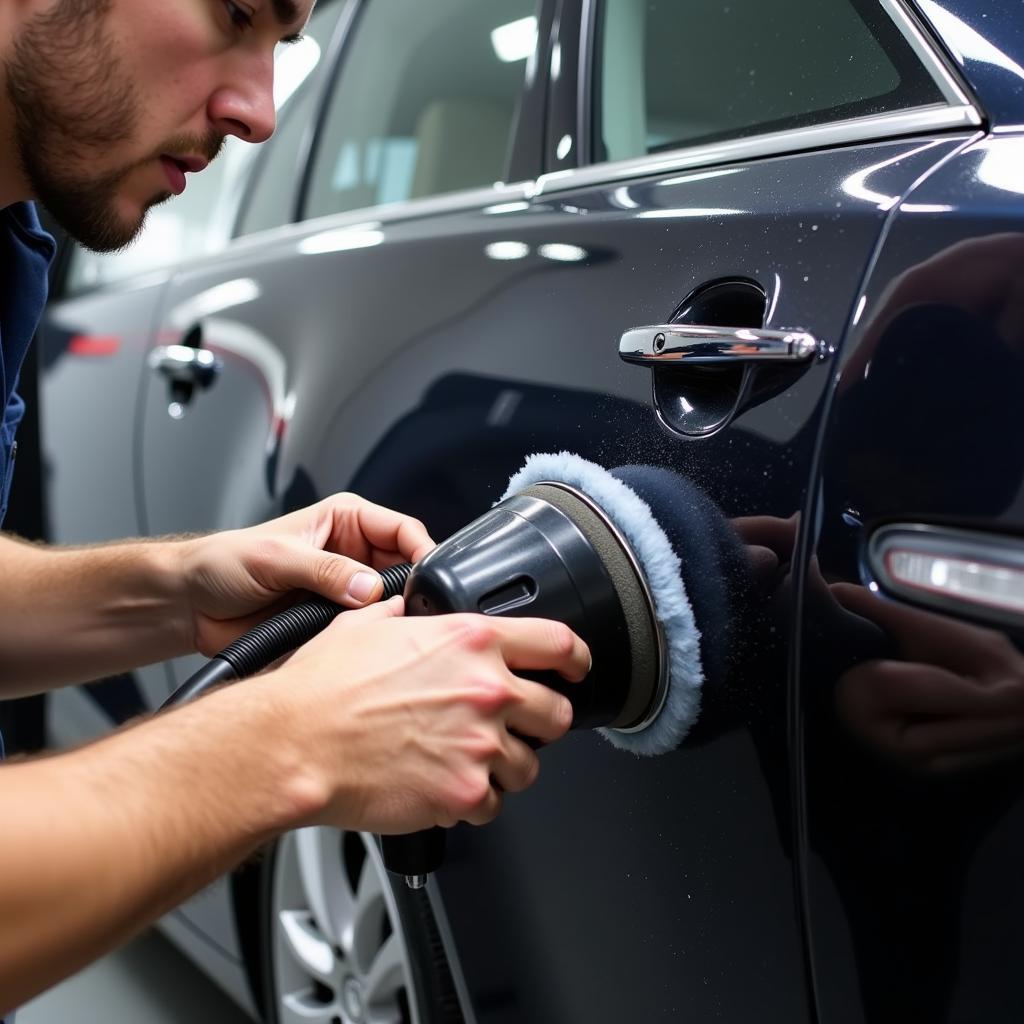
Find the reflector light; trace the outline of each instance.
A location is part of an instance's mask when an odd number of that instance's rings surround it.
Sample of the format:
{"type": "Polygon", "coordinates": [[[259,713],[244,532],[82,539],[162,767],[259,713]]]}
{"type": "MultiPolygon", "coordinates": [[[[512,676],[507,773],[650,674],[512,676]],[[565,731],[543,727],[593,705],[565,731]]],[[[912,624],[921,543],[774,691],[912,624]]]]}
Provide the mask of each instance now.
{"type": "Polygon", "coordinates": [[[964,614],[1019,626],[1024,625],[1024,538],[921,524],[891,524],[878,529],[869,542],[868,560],[873,574],[884,589],[893,595],[929,605],[943,611],[964,614]]]}
{"type": "Polygon", "coordinates": [[[1024,613],[1024,571],[976,561],[925,554],[908,550],[894,549],[888,552],[887,565],[893,579],[908,586],[954,597],[964,601],[974,602],[1024,613]]]}
{"type": "Polygon", "coordinates": [[[77,335],[72,337],[68,345],[69,355],[103,357],[116,354],[120,346],[120,339],[115,336],[101,336],[77,335]]]}

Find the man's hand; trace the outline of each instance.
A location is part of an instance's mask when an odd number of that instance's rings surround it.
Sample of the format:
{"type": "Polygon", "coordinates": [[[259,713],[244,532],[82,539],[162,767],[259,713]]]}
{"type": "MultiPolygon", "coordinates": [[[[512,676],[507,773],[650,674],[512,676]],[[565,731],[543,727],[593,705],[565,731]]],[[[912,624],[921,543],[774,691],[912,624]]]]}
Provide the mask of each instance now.
{"type": "Polygon", "coordinates": [[[1020,267],[1024,258],[1024,232],[1006,232],[963,240],[911,267],[889,284],[865,326],[863,337],[842,369],[838,390],[844,391],[864,378],[886,329],[898,315],[915,306],[939,305],[956,306],[968,313],[988,318],[993,322],[1000,337],[1011,350],[1019,352],[1024,342],[1024,290],[1021,285],[1020,267]]]}
{"type": "Polygon", "coordinates": [[[383,588],[376,570],[404,561],[418,561],[434,544],[420,522],[345,493],[259,526],[189,539],[132,541],[81,548],[49,548],[0,537],[5,586],[0,597],[0,696],[16,696],[108,676],[198,650],[210,656],[275,611],[297,600],[301,591],[313,591],[349,608],[377,601],[383,588]]]}
{"type": "Polygon", "coordinates": [[[404,618],[399,598],[344,614],[281,667],[130,727],[79,750],[0,767],[0,814],[6,837],[0,848],[0,1002],[13,1006],[139,930],[287,828],[317,823],[401,833],[461,819],[482,823],[498,812],[502,791],[523,789],[538,775],[537,757],[518,736],[554,740],[569,728],[569,702],[545,686],[516,677],[520,670],[550,669],[579,680],[590,665],[587,649],[566,627],[549,621],[462,615],[404,618]]]}
{"type": "Polygon", "coordinates": [[[842,675],[836,690],[836,710],[850,731],[877,753],[913,772],[935,775],[954,775],[1018,761],[1024,754],[1024,658],[1003,632],[887,600],[858,585],[841,583],[830,586],[832,596],[846,609],[881,626],[895,643],[900,658],[863,661],[842,675]]]}
{"type": "Polygon", "coordinates": [[[461,819],[478,825],[492,819],[500,809],[502,793],[523,790],[534,782],[540,769],[537,757],[521,736],[549,742],[561,737],[572,723],[569,700],[544,685],[521,678],[518,671],[554,670],[570,681],[580,681],[591,667],[588,647],[567,627],[555,621],[461,615],[404,618],[401,597],[344,615],[273,672],[206,699],[220,703],[256,701],[273,710],[276,734],[255,741],[277,747],[296,782],[298,805],[306,794],[313,802],[294,824],[324,823],[384,833],[412,832],[435,824],[450,826],[461,819]]]}
{"type": "Polygon", "coordinates": [[[383,588],[377,570],[405,561],[416,562],[434,546],[424,526],[415,519],[371,503],[355,495],[343,493],[260,526],[211,535],[185,542],[183,565],[186,590],[191,610],[195,648],[210,657],[292,598],[296,591],[312,591],[348,607],[357,607],[379,600],[383,588]]]}

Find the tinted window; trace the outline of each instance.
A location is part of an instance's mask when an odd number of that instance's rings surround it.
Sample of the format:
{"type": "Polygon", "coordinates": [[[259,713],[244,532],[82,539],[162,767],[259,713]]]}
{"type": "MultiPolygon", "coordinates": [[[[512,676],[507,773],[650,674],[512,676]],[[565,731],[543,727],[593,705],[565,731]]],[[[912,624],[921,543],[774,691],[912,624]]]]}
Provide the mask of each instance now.
{"type": "Polygon", "coordinates": [[[595,159],[624,159],[679,146],[800,127],[938,102],[943,98],[899,31],[877,3],[854,0],[690,0],[602,0],[596,56],[595,159]]]}
{"type": "Polygon", "coordinates": [[[319,144],[305,216],[314,216],[492,184],[504,178],[527,60],[536,46],[536,0],[370,0],[358,23],[330,103],[324,136],[319,144]]]}
{"type": "MultiPolygon", "coordinates": [[[[222,249],[230,240],[245,182],[259,153],[268,143],[253,145],[229,136],[220,157],[201,173],[189,176],[187,189],[182,195],[150,210],[143,232],[131,246],[119,253],[95,254],[76,247],[72,252],[66,287],[69,292],[122,279],[222,249]]],[[[300,43],[279,46],[275,59],[274,98],[280,120],[286,121],[293,98],[302,95],[301,87],[318,65],[342,4],[335,0],[321,0],[300,43]]]]}

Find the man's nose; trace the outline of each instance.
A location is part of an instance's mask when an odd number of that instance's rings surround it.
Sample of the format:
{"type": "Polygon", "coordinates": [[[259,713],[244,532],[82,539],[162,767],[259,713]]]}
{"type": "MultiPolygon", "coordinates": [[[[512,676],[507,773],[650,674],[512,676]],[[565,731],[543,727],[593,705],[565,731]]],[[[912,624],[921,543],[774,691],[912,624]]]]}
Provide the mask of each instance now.
{"type": "Polygon", "coordinates": [[[273,59],[266,61],[248,62],[232,80],[216,90],[210,98],[208,115],[217,132],[224,136],[233,135],[253,144],[265,141],[273,134],[276,123],[276,114],[273,96],[273,59]]]}

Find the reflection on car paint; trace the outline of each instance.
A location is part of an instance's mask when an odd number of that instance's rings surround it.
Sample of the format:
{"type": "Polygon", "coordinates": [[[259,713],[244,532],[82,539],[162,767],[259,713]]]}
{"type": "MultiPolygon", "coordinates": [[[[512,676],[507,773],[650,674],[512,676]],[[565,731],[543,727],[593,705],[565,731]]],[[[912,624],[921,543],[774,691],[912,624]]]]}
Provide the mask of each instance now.
{"type": "Polygon", "coordinates": [[[836,962],[819,964],[819,990],[827,1012],[852,988],[867,1020],[919,1019],[1019,1019],[1024,1004],[997,952],[1017,948],[1006,935],[1021,915],[1021,895],[1010,885],[1001,857],[1019,857],[1024,831],[1024,662],[1021,630],[976,621],[966,606],[959,617],[894,601],[871,578],[865,551],[873,532],[893,521],[932,525],[937,530],[1014,537],[1023,527],[1024,428],[1019,415],[1024,373],[1024,233],[990,230],[1009,191],[982,176],[986,160],[1008,161],[1019,140],[988,141],[969,150],[964,164],[975,167],[976,229],[935,218],[947,207],[948,180],[916,192],[898,218],[877,276],[886,287],[866,290],[864,323],[846,354],[823,458],[822,525],[803,589],[808,618],[802,684],[810,848],[831,879],[811,872],[810,928],[824,944],[851,943],[853,957],[848,971],[836,962]],[[858,652],[850,637],[870,627],[880,631],[881,647],[858,652]],[[830,661],[823,644],[854,650],[856,657],[830,661]],[[849,506],[858,509],[858,519],[843,516],[849,506]],[[831,629],[813,628],[826,615],[831,629]]]}

